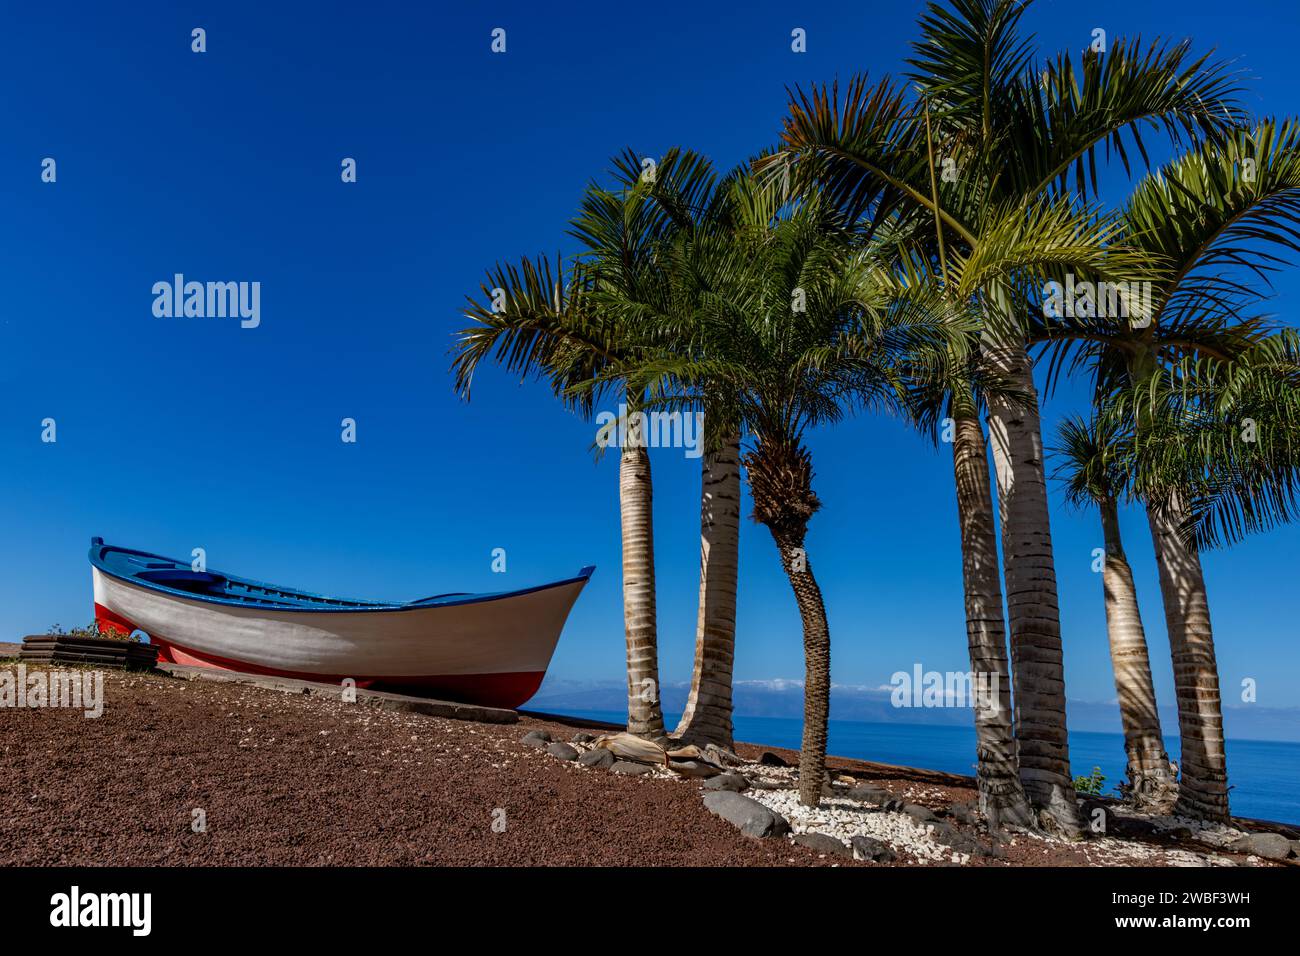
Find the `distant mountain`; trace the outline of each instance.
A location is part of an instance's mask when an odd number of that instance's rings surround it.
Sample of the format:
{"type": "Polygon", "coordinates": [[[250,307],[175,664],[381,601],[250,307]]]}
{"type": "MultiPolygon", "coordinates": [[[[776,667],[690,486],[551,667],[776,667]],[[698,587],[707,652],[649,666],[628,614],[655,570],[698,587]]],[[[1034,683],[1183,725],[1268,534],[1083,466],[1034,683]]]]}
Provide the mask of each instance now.
{"type": "MultiPolygon", "coordinates": [[[[831,695],[831,719],[863,722],[938,725],[969,725],[973,719],[968,707],[894,707],[890,688],[833,684],[831,695]]],[[[526,705],[527,709],[562,713],[570,711],[626,711],[626,685],[617,681],[582,681],[548,677],[535,697],[526,705]]],[[[1300,708],[1270,708],[1255,705],[1224,707],[1225,730],[1229,739],[1243,739],[1300,742],[1300,708]]],[[[737,716],[792,718],[802,717],[802,681],[778,679],[765,681],[738,681],[732,690],[737,716]]],[[[1123,732],[1117,704],[1069,700],[1066,707],[1070,728],[1075,731],[1114,733],[1123,732]]],[[[671,713],[682,713],[690,686],[685,682],[673,682],[662,687],[664,709],[671,713]]],[[[1162,707],[1160,715],[1165,734],[1175,736],[1178,727],[1176,710],[1162,707]]]]}

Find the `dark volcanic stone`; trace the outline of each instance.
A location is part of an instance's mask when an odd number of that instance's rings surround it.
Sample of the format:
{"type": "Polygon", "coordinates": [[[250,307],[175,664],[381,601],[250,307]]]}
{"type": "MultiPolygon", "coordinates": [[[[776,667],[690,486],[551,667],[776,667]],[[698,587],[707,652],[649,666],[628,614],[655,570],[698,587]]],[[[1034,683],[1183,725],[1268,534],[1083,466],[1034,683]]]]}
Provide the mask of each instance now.
{"type": "Polygon", "coordinates": [[[527,746],[533,747],[537,749],[544,749],[553,741],[549,732],[538,730],[530,730],[521,737],[521,743],[527,746]]]}
{"type": "Polygon", "coordinates": [[[765,751],[761,756],[759,760],[760,765],[779,767],[790,767],[790,763],[780,756],[769,751],[765,751]]]}
{"type": "Polygon", "coordinates": [[[546,749],[546,752],[562,760],[571,761],[578,759],[579,751],[570,745],[565,743],[557,742],[549,745],[546,749]]]}
{"type": "Polygon", "coordinates": [[[896,858],[896,854],[888,845],[877,839],[865,836],[854,836],[851,842],[853,855],[856,860],[879,862],[893,862],[896,858]]]}
{"type": "Polygon", "coordinates": [[[673,771],[688,777],[705,778],[714,777],[722,773],[720,769],[710,764],[693,760],[671,761],[670,767],[673,771]]]}
{"type": "Polygon", "coordinates": [[[840,840],[829,835],[815,832],[808,833],[798,834],[793,837],[793,842],[819,853],[830,854],[851,858],[854,856],[851,848],[840,840]]]}
{"type": "Polygon", "coordinates": [[[1255,855],[1266,859],[1277,860],[1285,860],[1291,851],[1291,843],[1282,835],[1270,832],[1250,833],[1236,841],[1229,847],[1236,851],[1255,855]]]}
{"type": "Polygon", "coordinates": [[[785,818],[766,807],[757,801],[739,794],[725,791],[710,791],[704,795],[704,805],[711,812],[726,820],[747,836],[758,838],[780,836],[789,832],[789,825],[785,818]]]}
{"type": "Polygon", "coordinates": [[[601,748],[594,748],[583,753],[578,759],[578,763],[584,766],[605,769],[610,767],[617,761],[611,751],[601,748]]]}
{"type": "Polygon", "coordinates": [[[962,803],[955,803],[948,809],[948,815],[952,818],[962,823],[971,824],[976,822],[977,815],[973,808],[968,804],[962,803]]]}
{"type": "MultiPolygon", "coordinates": [[[[1106,826],[1108,835],[1129,838],[1138,838],[1147,839],[1155,836],[1158,831],[1156,825],[1146,820],[1121,816],[1107,811],[1106,826]]],[[[1091,816],[1086,821],[1091,827],[1091,816]]]]}
{"type": "Polygon", "coordinates": [[[637,776],[645,774],[650,772],[650,767],[646,765],[627,761],[617,760],[609,768],[611,772],[624,775],[637,776]]]}
{"type": "Polygon", "coordinates": [[[739,792],[749,788],[749,782],[744,775],[735,773],[724,773],[707,780],[703,785],[704,789],[711,790],[739,792]]]}
{"type": "Polygon", "coordinates": [[[914,804],[905,804],[902,811],[918,822],[925,823],[933,821],[937,819],[934,813],[927,808],[914,804]]]}
{"type": "Polygon", "coordinates": [[[936,842],[949,847],[958,852],[973,855],[984,855],[986,849],[972,837],[950,824],[940,822],[932,825],[929,831],[930,839],[936,842]]]}
{"type": "Polygon", "coordinates": [[[861,784],[849,790],[847,796],[853,800],[878,806],[882,806],[894,800],[893,796],[885,789],[869,784],[861,784]]]}

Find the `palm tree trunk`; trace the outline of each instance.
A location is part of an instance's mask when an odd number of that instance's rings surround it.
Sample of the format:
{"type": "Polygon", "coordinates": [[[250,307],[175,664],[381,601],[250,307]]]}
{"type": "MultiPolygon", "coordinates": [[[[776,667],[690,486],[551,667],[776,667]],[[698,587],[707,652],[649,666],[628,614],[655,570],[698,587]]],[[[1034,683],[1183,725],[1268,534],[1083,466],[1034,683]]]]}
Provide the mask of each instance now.
{"type": "Polygon", "coordinates": [[[694,669],[685,711],[674,735],[685,741],[699,745],[710,743],[733,748],[732,681],[738,571],[738,549],[740,502],[739,438],[729,441],[718,453],[705,453],[702,463],[700,589],[694,669]]]}
{"type": "MultiPolygon", "coordinates": [[[[1070,773],[1065,704],[1062,643],[1039,412],[1030,359],[1018,332],[1005,333],[991,328],[985,331],[984,353],[989,368],[1021,395],[1013,397],[993,389],[988,397],[990,438],[996,470],[1011,643],[1016,735],[1019,742],[1020,776],[1029,800],[1067,835],[1078,835],[1082,828],[1070,773]]],[[[1010,308],[1003,306],[990,321],[995,326],[1012,322],[1010,308]]]]}
{"type": "Polygon", "coordinates": [[[652,517],[652,486],[649,456],[639,431],[632,429],[622,448],[620,458],[620,500],[623,570],[623,586],[628,688],[628,732],[655,739],[664,736],[658,668],[654,553],[652,517]]]}
{"type": "Polygon", "coordinates": [[[822,596],[803,547],[804,535],[803,530],[780,530],[770,525],[769,529],[776,543],[799,609],[802,623],[805,659],[804,714],[799,770],[799,797],[802,804],[815,807],[819,804],[825,779],[825,764],[828,728],[830,681],[830,641],[829,628],[822,596]]]}
{"type": "Polygon", "coordinates": [[[812,490],[813,469],[810,456],[794,437],[778,432],[776,438],[760,437],[755,449],[742,460],[748,475],[755,519],[767,527],[777,546],[801,615],[805,656],[804,717],[799,769],[799,796],[803,805],[818,806],[824,784],[830,690],[830,634],[823,599],[803,546],[808,522],[822,505],[812,490]]]}
{"type": "Polygon", "coordinates": [[[1176,811],[1195,817],[1224,821],[1230,819],[1226,765],[1219,681],[1204,577],[1198,552],[1184,542],[1178,530],[1186,519],[1186,510],[1178,494],[1171,494],[1163,509],[1148,505],[1147,512],[1156,554],[1173,662],[1181,741],[1181,779],[1176,811]]]}
{"type": "Polygon", "coordinates": [[[954,405],[953,455],[962,550],[962,565],[969,652],[974,686],[987,686],[997,695],[991,700],[976,700],[977,775],[980,809],[990,826],[1032,826],[1033,816],[1017,773],[1017,748],[1011,720],[1011,681],[1008,667],[1001,586],[997,563],[997,548],[986,446],[983,432],[971,401],[954,405]]]}
{"type": "Polygon", "coordinates": [[[1163,741],[1144,628],[1140,615],[1133,575],[1125,554],[1120,533],[1116,501],[1110,498],[1099,500],[1105,550],[1103,585],[1110,652],[1125,739],[1128,774],[1133,801],[1137,806],[1167,808],[1177,789],[1163,741]]]}

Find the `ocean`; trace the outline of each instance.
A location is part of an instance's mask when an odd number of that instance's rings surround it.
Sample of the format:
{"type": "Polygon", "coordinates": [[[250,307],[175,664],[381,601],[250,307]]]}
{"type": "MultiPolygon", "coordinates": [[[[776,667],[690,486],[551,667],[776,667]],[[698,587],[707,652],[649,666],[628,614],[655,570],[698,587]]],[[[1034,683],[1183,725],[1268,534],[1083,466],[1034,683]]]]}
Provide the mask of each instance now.
{"type": "MultiPolygon", "coordinates": [[[[837,756],[972,775],[974,770],[975,734],[972,727],[830,720],[828,753],[837,756]]],[[[1233,815],[1300,825],[1300,743],[1247,740],[1227,740],[1231,808],[1233,815]]],[[[1125,761],[1122,734],[1091,732],[1070,732],[1070,763],[1075,776],[1086,776],[1098,767],[1105,778],[1104,793],[1113,794],[1114,787],[1125,779],[1125,761]]],[[[734,720],[737,741],[793,749],[800,747],[802,721],[791,718],[736,716],[734,720]]],[[[627,721],[625,712],[565,709],[572,716],[621,723],[627,721]]],[[[1172,757],[1180,750],[1178,737],[1165,738],[1172,757]]],[[[676,724],[680,714],[664,714],[669,728],[676,724]]]]}

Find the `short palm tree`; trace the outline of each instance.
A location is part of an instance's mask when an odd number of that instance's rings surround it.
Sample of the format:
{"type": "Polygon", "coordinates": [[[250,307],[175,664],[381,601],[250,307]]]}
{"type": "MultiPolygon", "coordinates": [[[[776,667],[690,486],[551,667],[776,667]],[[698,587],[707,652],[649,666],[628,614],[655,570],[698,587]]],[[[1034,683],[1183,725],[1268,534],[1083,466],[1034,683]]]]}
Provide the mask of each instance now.
{"type": "Polygon", "coordinates": [[[1163,740],[1145,632],[1141,618],[1133,574],[1123,547],[1119,523],[1119,507],[1128,490],[1131,465],[1131,437],[1114,414],[1068,418],[1059,425],[1057,452],[1062,461],[1059,474],[1065,481],[1067,500],[1077,506],[1094,505],[1100,514],[1104,546],[1102,582],[1111,659],[1125,741],[1129,795],[1139,807],[1169,809],[1176,795],[1177,785],[1163,740]]]}

